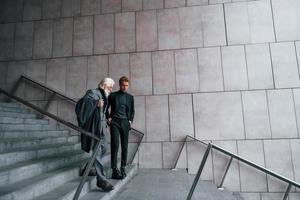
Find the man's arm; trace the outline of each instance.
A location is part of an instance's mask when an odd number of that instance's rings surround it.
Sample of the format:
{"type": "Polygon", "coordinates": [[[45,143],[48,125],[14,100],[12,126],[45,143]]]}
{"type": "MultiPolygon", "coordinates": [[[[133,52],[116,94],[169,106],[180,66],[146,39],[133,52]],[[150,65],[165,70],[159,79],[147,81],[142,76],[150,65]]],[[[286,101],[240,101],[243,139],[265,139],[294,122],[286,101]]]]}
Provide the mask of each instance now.
{"type": "Polygon", "coordinates": [[[132,96],[131,100],[132,98],[131,103],[131,113],[130,120],[132,124],[134,117],[135,113],[134,102],[134,98],[133,96],[132,96]]]}
{"type": "Polygon", "coordinates": [[[110,94],[108,97],[108,103],[106,115],[107,120],[108,124],[110,124],[112,120],[112,108],[113,94],[110,94]],[[110,108],[110,113],[109,111],[110,108]]]}

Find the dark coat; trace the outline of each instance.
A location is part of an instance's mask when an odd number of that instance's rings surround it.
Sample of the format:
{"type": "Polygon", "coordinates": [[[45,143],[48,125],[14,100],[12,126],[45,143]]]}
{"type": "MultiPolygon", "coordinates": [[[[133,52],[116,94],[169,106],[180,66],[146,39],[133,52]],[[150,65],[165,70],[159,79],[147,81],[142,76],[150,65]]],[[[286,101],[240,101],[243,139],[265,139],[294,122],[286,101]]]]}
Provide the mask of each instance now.
{"type": "MultiPolygon", "coordinates": [[[[131,95],[127,93],[125,93],[126,95],[126,109],[127,119],[132,122],[133,122],[135,112],[134,105],[134,97],[131,95]]],[[[108,99],[108,105],[110,106],[111,110],[109,116],[110,117],[112,118],[117,110],[118,110],[117,106],[119,105],[118,100],[118,98],[116,98],[122,91],[119,90],[119,91],[111,93],[108,99]]]]}
{"type": "MultiPolygon", "coordinates": [[[[92,89],[87,91],[85,95],[77,102],[75,109],[76,114],[79,127],[80,127],[85,130],[92,133],[92,134],[101,138],[105,138],[104,134],[106,131],[106,121],[105,114],[103,113],[107,112],[107,99],[105,95],[103,90],[99,88],[95,89],[92,89]],[[97,104],[100,99],[104,99],[104,109],[101,111],[99,107],[97,107],[97,104]]],[[[81,134],[81,147],[83,151],[89,152],[91,149],[92,139],[89,137],[83,134],[81,134]]]]}

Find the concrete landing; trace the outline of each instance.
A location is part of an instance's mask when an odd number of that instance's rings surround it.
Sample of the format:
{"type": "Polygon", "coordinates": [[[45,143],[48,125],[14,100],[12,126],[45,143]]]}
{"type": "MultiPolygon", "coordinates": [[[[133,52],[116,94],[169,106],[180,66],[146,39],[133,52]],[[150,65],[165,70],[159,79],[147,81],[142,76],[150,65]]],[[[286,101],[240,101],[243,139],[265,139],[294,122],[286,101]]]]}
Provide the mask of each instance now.
{"type": "MultiPolygon", "coordinates": [[[[185,200],[187,196],[194,179],[194,175],[190,175],[184,170],[175,171],[160,169],[139,169],[138,175],[136,176],[125,186],[122,189],[113,199],[116,200],[185,200]]],[[[199,181],[194,194],[193,197],[194,200],[243,200],[239,195],[236,195],[231,192],[218,190],[215,185],[210,182],[206,181],[199,181]]]]}

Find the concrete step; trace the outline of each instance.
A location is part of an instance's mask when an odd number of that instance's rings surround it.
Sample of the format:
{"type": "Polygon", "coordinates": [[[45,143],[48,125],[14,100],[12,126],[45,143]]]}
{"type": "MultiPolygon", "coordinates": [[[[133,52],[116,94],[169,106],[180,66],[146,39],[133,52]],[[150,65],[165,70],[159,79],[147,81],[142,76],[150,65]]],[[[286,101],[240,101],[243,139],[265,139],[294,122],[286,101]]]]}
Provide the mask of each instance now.
{"type": "Polygon", "coordinates": [[[44,124],[0,124],[0,131],[13,131],[26,130],[30,131],[51,130],[56,130],[56,127],[52,126],[54,125],[44,124]]]}
{"type": "Polygon", "coordinates": [[[29,108],[21,107],[14,107],[0,106],[0,112],[4,111],[5,112],[13,112],[20,113],[24,113],[33,112],[28,109],[29,108]]]}
{"type": "Polygon", "coordinates": [[[17,107],[21,107],[21,104],[9,102],[0,102],[0,107],[12,107],[16,108],[17,107]]]}
{"type": "MultiPolygon", "coordinates": [[[[85,183],[80,196],[80,200],[93,199],[101,200],[105,200],[112,199],[115,194],[125,185],[129,182],[130,179],[136,175],[137,171],[137,166],[135,165],[131,165],[127,167],[127,169],[128,173],[126,178],[122,180],[116,180],[108,179],[108,181],[114,185],[115,189],[109,192],[102,192],[101,189],[97,188],[96,185],[96,178],[94,177],[89,177],[87,181],[85,183]]],[[[37,197],[32,200],[72,200],[78,185],[81,179],[77,177],[77,179],[71,181],[67,183],[60,187],[58,187],[54,190],[41,196],[37,197]]],[[[110,173],[108,172],[109,176],[110,178],[110,173]]]]}
{"type": "Polygon", "coordinates": [[[238,200],[237,196],[231,192],[230,192],[226,190],[218,190],[216,186],[212,182],[208,181],[199,181],[193,196],[194,199],[203,199],[222,200],[238,200]]]}
{"type": "Polygon", "coordinates": [[[49,120],[45,119],[36,119],[24,118],[8,117],[0,117],[0,124],[40,124],[44,125],[49,124],[49,120]]]}
{"type": "Polygon", "coordinates": [[[0,138],[21,138],[34,137],[39,138],[52,137],[56,137],[69,136],[69,131],[67,130],[38,130],[36,131],[0,131],[0,138]]]}
{"type": "Polygon", "coordinates": [[[40,175],[49,171],[63,167],[64,165],[86,159],[90,157],[90,155],[81,151],[73,151],[75,152],[67,153],[57,154],[53,156],[45,157],[41,159],[33,160],[19,163],[5,167],[0,168],[0,187],[3,186],[15,183],[35,176],[40,175]]]}
{"type": "Polygon", "coordinates": [[[9,151],[5,151],[0,153],[0,167],[3,167],[15,164],[22,162],[36,159],[40,158],[57,154],[72,152],[81,149],[81,144],[79,143],[75,144],[64,143],[66,144],[52,145],[44,146],[40,146],[29,148],[22,148],[17,150],[9,151]]]}
{"type": "Polygon", "coordinates": [[[0,152],[6,151],[10,151],[15,150],[19,148],[23,148],[35,146],[46,145],[50,145],[66,143],[73,143],[71,144],[77,143],[80,141],[79,138],[79,136],[63,136],[61,137],[53,137],[39,138],[35,137],[21,138],[14,138],[8,139],[4,138],[0,140],[0,152]]]}
{"type": "Polygon", "coordinates": [[[0,117],[11,117],[26,118],[35,119],[39,116],[37,114],[33,113],[28,113],[30,112],[24,113],[9,112],[7,111],[1,111],[0,113],[0,117]]]}
{"type": "Polygon", "coordinates": [[[68,182],[78,177],[80,166],[85,162],[82,161],[74,163],[59,169],[53,170],[31,178],[26,179],[16,183],[8,185],[9,186],[0,187],[1,194],[0,195],[0,200],[10,200],[14,199],[15,200],[19,199],[26,200],[32,199],[36,197],[51,191],[56,188],[64,185],[68,182]]]}

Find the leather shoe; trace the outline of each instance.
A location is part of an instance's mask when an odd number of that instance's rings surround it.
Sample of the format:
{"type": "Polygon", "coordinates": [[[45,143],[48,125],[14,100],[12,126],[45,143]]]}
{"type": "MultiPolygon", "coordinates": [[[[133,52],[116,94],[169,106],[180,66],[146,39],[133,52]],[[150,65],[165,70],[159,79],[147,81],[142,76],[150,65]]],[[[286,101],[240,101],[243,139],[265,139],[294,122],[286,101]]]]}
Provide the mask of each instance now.
{"type": "Polygon", "coordinates": [[[112,171],[112,179],[117,179],[118,180],[123,179],[123,177],[120,172],[117,168],[113,168],[112,171]]]}
{"type": "Polygon", "coordinates": [[[114,186],[109,183],[108,181],[104,180],[102,181],[97,181],[97,187],[101,188],[102,190],[106,192],[110,191],[114,189],[114,186]]]}
{"type": "Polygon", "coordinates": [[[121,174],[122,178],[125,178],[127,175],[125,169],[125,167],[122,167],[121,170],[121,174]]]}

